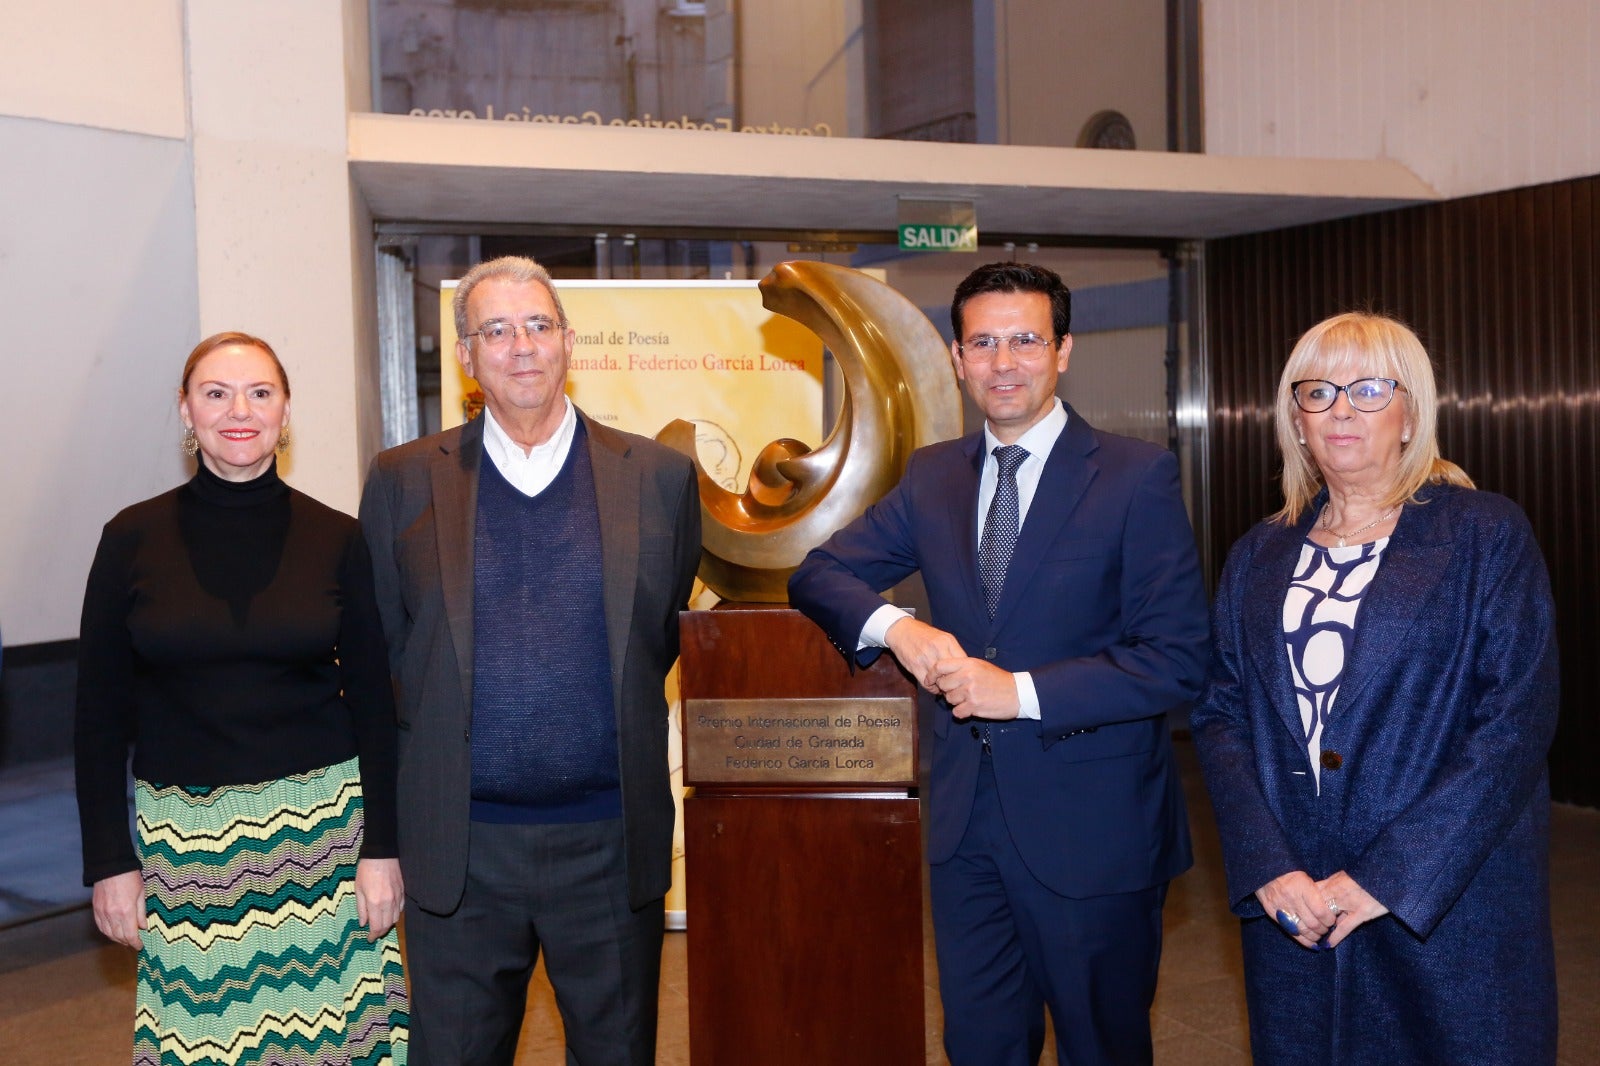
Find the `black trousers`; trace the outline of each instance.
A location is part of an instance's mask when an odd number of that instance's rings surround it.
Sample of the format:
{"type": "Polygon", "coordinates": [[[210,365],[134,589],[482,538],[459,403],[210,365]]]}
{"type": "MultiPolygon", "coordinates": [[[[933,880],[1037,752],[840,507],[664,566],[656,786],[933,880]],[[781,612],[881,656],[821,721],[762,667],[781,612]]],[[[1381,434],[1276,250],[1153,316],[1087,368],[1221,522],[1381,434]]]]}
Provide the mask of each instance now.
{"type": "Polygon", "coordinates": [[[457,911],[445,916],[410,907],[406,917],[407,966],[412,998],[410,1062],[416,1066],[511,1066],[525,1010],[527,985],[542,950],[565,1030],[568,1063],[574,1066],[650,1066],[654,1061],[664,910],[660,899],[638,911],[629,908],[622,822],[618,820],[550,826],[472,823],[466,890],[457,911]]]}

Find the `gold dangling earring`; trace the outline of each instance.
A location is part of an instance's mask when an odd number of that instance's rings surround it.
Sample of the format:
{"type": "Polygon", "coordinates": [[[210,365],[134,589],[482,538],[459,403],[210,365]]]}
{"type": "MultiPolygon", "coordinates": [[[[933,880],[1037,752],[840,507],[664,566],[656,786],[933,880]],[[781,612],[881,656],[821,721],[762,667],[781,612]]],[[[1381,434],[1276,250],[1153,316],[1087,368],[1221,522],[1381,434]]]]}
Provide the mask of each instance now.
{"type": "Polygon", "coordinates": [[[280,432],[276,445],[276,452],[280,455],[285,455],[290,445],[290,435],[286,426],[280,432]]]}
{"type": "Polygon", "coordinates": [[[194,428],[186,425],[184,434],[181,440],[181,449],[186,456],[193,458],[198,454],[199,448],[197,437],[194,428]]]}

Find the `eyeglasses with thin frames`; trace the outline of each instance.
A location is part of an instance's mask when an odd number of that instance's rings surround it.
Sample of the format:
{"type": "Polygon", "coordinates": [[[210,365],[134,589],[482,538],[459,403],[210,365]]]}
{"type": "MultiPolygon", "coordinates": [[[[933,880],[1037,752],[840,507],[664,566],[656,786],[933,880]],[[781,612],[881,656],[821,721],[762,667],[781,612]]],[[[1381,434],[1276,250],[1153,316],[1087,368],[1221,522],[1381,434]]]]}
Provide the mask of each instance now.
{"type": "Polygon", "coordinates": [[[1024,332],[1005,336],[978,335],[957,346],[963,357],[974,362],[987,362],[993,360],[1003,346],[1009,348],[1013,357],[1019,361],[1027,361],[1041,357],[1054,348],[1054,342],[1050,339],[1031,332],[1024,332]]]}
{"type": "Polygon", "coordinates": [[[501,320],[486,322],[477,330],[464,336],[476,338],[488,349],[497,350],[510,346],[519,332],[525,335],[534,343],[540,343],[560,332],[562,325],[545,316],[534,316],[520,324],[501,320]]]}
{"type": "Polygon", "coordinates": [[[1406,388],[1395,379],[1376,377],[1355,380],[1343,386],[1323,379],[1304,379],[1291,383],[1291,392],[1296,405],[1305,413],[1319,413],[1329,410],[1335,403],[1340,392],[1344,392],[1352,408],[1362,413],[1375,413],[1384,409],[1390,404],[1396,391],[1406,388]]]}

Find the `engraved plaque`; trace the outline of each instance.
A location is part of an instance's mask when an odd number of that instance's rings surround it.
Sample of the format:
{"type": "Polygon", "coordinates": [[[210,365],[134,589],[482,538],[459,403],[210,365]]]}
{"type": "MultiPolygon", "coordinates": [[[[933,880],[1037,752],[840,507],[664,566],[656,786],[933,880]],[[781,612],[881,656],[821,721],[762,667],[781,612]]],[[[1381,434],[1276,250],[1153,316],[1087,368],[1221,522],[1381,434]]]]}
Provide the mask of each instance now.
{"type": "Polygon", "coordinates": [[[684,781],[686,785],[883,786],[916,784],[916,707],[910,696],[870,698],[688,699],[683,705],[684,781]]]}

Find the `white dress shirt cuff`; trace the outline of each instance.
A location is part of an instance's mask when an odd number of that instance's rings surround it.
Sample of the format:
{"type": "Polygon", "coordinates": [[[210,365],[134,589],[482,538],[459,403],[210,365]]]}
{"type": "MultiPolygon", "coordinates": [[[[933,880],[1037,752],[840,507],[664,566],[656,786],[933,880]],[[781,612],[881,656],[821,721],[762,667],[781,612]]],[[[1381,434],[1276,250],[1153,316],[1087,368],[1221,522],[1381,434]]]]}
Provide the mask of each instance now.
{"type": "Polygon", "coordinates": [[[1030,673],[1025,671],[1013,673],[1019,701],[1018,719],[1041,720],[1041,712],[1036,688],[1030,673]]]}
{"type": "Polygon", "coordinates": [[[858,639],[857,651],[870,647],[887,648],[886,635],[891,626],[902,618],[913,617],[910,613],[891,604],[885,603],[870,616],[864,625],[858,639]]]}

